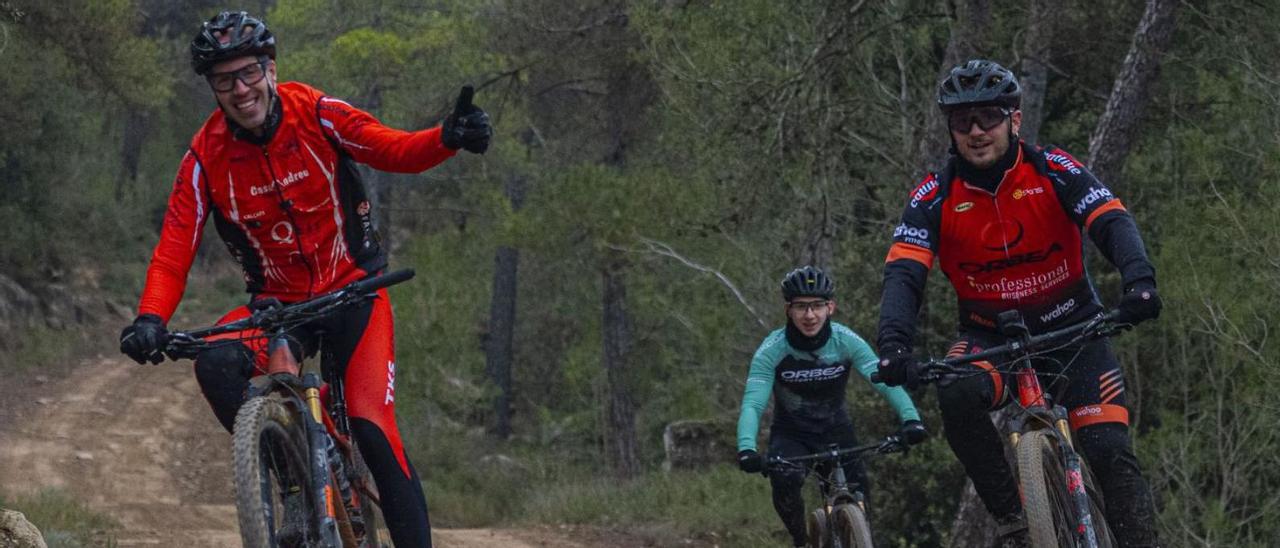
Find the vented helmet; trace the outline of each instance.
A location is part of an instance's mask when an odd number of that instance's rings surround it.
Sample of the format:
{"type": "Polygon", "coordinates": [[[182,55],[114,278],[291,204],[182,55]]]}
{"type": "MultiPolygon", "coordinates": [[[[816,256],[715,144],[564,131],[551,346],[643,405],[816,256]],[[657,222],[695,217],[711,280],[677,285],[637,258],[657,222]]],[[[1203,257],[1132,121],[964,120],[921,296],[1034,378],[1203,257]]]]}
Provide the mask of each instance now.
{"type": "Polygon", "coordinates": [[[217,63],[242,56],[266,56],[275,60],[276,52],[274,36],[263,21],[254,17],[243,11],[235,12],[224,11],[203,24],[202,29],[191,42],[192,66],[197,74],[204,75],[217,63]]]}
{"type": "Polygon", "coordinates": [[[960,107],[982,105],[997,105],[1017,109],[1020,105],[1021,88],[1015,76],[1011,71],[992,61],[974,59],[957,66],[940,82],[937,101],[942,111],[949,112],[960,107]]]}
{"type": "Polygon", "coordinates": [[[805,266],[795,269],[785,276],[781,284],[783,297],[788,302],[798,297],[817,297],[830,300],[834,295],[834,281],[820,269],[813,266],[805,266]]]}

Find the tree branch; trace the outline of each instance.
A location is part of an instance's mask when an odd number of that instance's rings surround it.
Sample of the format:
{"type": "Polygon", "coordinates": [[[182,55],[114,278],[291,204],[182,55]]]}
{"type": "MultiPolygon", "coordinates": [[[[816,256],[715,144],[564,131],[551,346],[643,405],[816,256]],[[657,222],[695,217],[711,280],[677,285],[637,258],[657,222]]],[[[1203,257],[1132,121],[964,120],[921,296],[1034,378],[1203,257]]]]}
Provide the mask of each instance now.
{"type": "Polygon", "coordinates": [[[700,272],[712,274],[728,289],[750,314],[761,327],[767,330],[768,324],[749,302],[735,284],[723,273],[713,268],[706,266],[684,256],[677,252],[668,244],[645,237],[640,236],[636,238],[646,247],[642,251],[674,259],[686,266],[700,272]]]}

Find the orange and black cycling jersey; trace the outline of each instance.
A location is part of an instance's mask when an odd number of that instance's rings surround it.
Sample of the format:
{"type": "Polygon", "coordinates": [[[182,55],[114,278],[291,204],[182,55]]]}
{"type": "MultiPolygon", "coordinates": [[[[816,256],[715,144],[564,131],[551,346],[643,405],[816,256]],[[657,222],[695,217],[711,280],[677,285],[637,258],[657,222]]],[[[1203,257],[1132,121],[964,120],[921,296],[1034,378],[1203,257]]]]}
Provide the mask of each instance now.
{"type": "Polygon", "coordinates": [[[1034,333],[1079,320],[1102,309],[1084,265],[1082,231],[1087,231],[1104,256],[1119,268],[1126,285],[1145,279],[1154,279],[1154,269],[1148,259],[1132,218],[1118,199],[1079,162],[1061,149],[1020,144],[1010,152],[1010,165],[988,188],[964,179],[955,156],[940,174],[930,174],[911,193],[886,261],[878,347],[912,347],[918,310],[927,273],[935,259],[957,293],[961,328],[993,332],[999,312],[1018,308],[1034,333]]]}
{"type": "Polygon", "coordinates": [[[439,127],[409,133],[389,128],[367,113],[302,83],[280,83],[274,115],[280,121],[264,144],[232,129],[221,109],[214,112],[197,133],[180,165],[163,223],[160,240],[153,255],[138,313],[155,314],[167,321],[181,300],[190,266],[200,243],[204,225],[211,215],[221,238],[242,268],[249,293],[293,302],[326,292],[383,268],[387,262],[371,222],[370,204],[353,162],[360,162],[382,171],[413,173],[424,171],[455,154],[441,143],[439,127]]]}

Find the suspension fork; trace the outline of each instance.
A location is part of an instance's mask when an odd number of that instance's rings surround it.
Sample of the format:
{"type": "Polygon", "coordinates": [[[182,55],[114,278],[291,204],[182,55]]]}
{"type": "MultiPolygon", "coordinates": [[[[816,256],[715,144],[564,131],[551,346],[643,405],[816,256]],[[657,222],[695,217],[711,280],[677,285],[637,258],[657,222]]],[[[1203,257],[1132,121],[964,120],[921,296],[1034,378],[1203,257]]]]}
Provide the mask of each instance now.
{"type": "MultiPolygon", "coordinates": [[[[1017,395],[1019,403],[1024,409],[1033,410],[1048,410],[1052,417],[1054,426],[1067,448],[1073,448],[1072,436],[1069,423],[1065,409],[1058,406],[1049,407],[1037,375],[1034,369],[1029,365],[1025,365],[1016,372],[1017,388],[1017,395]]],[[[1019,429],[1014,429],[1009,436],[1010,445],[1015,447],[1020,439],[1019,429]]]]}
{"type": "MultiPolygon", "coordinates": [[[[1019,404],[1032,413],[1048,409],[1053,419],[1054,427],[1060,435],[1068,490],[1077,517],[1076,538],[1087,548],[1098,548],[1095,528],[1089,506],[1089,498],[1084,483],[1081,458],[1074,448],[1066,409],[1059,404],[1049,408],[1042,387],[1034,370],[1030,365],[1026,365],[1017,373],[1019,404]]],[[[1014,447],[1019,442],[1019,428],[1014,428],[1010,435],[1010,442],[1014,447]]]]}

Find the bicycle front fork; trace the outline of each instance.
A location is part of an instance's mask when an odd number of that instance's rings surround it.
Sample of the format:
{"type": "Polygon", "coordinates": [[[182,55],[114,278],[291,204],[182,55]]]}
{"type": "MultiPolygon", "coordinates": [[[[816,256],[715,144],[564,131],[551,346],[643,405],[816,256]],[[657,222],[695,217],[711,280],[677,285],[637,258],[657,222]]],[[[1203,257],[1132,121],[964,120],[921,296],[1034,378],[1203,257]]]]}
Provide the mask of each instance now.
{"type": "MultiPolygon", "coordinates": [[[[1074,449],[1069,423],[1066,416],[1066,410],[1060,407],[1056,407],[1053,412],[1053,423],[1056,430],[1061,435],[1061,439],[1065,447],[1070,449],[1074,449]]],[[[1022,421],[1014,422],[1008,437],[1008,441],[1011,447],[1016,447],[1020,440],[1020,433],[1025,425],[1022,421]]]]}
{"type": "Polygon", "coordinates": [[[1085,548],[1099,548],[1089,502],[1089,497],[1084,483],[1081,460],[1079,454],[1068,448],[1066,452],[1066,468],[1068,489],[1075,508],[1078,520],[1076,533],[1085,548]]]}

